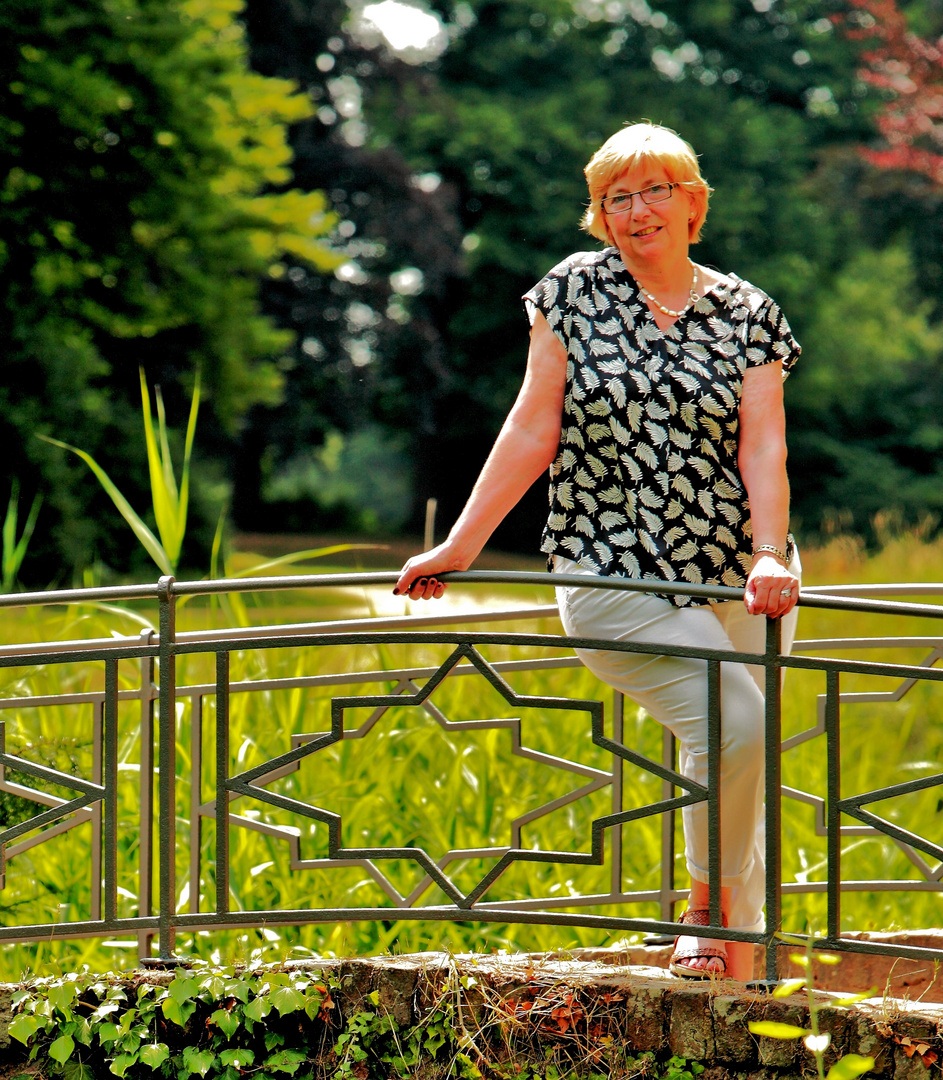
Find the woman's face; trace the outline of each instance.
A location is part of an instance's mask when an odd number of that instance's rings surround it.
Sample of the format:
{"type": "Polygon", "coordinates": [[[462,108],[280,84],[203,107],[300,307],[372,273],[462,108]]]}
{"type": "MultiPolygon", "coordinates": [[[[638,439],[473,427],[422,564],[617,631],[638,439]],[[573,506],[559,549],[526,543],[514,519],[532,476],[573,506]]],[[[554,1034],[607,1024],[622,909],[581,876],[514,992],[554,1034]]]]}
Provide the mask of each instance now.
{"type": "MultiPolygon", "coordinates": [[[[654,268],[661,264],[687,258],[689,243],[689,226],[694,210],[691,198],[681,186],[674,186],[668,199],[652,203],[645,203],[640,195],[633,194],[630,209],[618,214],[607,214],[605,219],[613,243],[619,248],[627,267],[654,268]]],[[[660,165],[652,164],[628,169],[611,183],[605,193],[606,198],[622,194],[635,193],[656,185],[669,183],[668,175],[660,165]]]]}

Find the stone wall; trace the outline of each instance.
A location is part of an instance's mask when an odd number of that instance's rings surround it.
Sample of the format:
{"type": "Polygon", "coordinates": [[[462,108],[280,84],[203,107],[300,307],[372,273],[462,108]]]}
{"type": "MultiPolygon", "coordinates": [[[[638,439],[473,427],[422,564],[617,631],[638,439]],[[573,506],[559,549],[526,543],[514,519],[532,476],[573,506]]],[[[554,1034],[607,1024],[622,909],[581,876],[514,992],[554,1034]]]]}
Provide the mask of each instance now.
{"type": "MultiPolygon", "coordinates": [[[[598,1074],[613,1047],[701,1061],[709,1067],[701,1080],[789,1080],[814,1071],[813,1059],[800,1040],[782,1041],[752,1035],[747,1027],[750,1020],[774,1020],[805,1027],[809,1021],[802,993],[783,1000],[724,979],[705,982],[675,978],[656,968],[513,955],[450,956],[443,954],[420,954],[396,957],[306,961],[298,966],[333,973],[341,989],[335,993],[338,1023],[366,1008],[387,1013],[405,1030],[447,1002],[464,1047],[483,1062],[493,1055],[532,1051],[557,1054],[598,1074]]],[[[821,1027],[833,1037],[826,1064],[849,1052],[874,1057],[874,1075],[888,1080],[932,1080],[937,1080],[943,1049],[943,1006],[909,1003],[880,996],[845,1010],[830,1004],[840,995],[816,992],[825,1009],[820,1013],[821,1027]]],[[[0,1047],[9,1047],[10,987],[0,989],[0,1047]]],[[[171,977],[151,972],[129,977],[160,981],[171,977]]]]}

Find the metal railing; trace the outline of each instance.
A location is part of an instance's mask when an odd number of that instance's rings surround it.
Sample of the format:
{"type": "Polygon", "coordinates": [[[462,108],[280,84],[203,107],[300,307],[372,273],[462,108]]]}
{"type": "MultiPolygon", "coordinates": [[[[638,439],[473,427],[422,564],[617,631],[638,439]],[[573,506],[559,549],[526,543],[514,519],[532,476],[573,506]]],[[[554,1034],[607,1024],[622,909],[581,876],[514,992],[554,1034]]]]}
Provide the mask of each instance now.
{"type": "MultiPolygon", "coordinates": [[[[87,918],[0,926],[0,942],[136,934],[142,962],[174,963],[176,931],[356,920],[406,919],[533,923],[674,935],[674,905],[687,894],[674,883],[675,813],[685,805],[707,802],[711,882],[720,881],[720,663],[762,664],[766,682],[766,932],[756,933],[721,928],[719,888],[711,887],[711,935],[765,946],[767,978],[776,978],[776,937],[784,893],[826,892],[828,925],[817,947],[940,960],[939,951],[842,937],[842,894],[850,890],[943,890],[943,846],[870,812],[869,804],[943,784],[941,772],[843,798],[841,788],[841,706],[849,701],[898,700],[920,682],[942,682],[943,636],[820,639],[797,642],[792,656],[781,655],[779,621],[768,620],[764,654],[575,638],[552,634],[468,630],[473,623],[555,616],[553,605],[461,616],[445,614],[186,631],[176,631],[176,605],[184,597],[393,584],[395,572],[182,582],[166,576],[155,584],[0,596],[0,607],[156,601],[158,630],[124,637],[0,646],[0,667],[44,670],[77,662],[104,667],[104,689],[0,698],[0,715],[9,710],[69,705],[90,707],[94,737],[90,775],[67,773],[6,750],[6,721],[0,721],[0,790],[47,808],[0,832],[0,874],[9,861],[79,825],[91,826],[90,907],[87,918]],[[435,859],[420,847],[345,847],[340,814],[272,791],[268,786],[297,769],[300,762],[346,739],[363,738],[390,708],[416,705],[451,731],[486,726],[510,729],[515,754],[564,769],[585,781],[580,787],[512,820],[510,844],[451,850],[435,859]],[[623,696],[614,691],[609,722],[602,701],[525,695],[515,691],[503,676],[513,672],[579,667],[573,648],[694,657],[706,661],[709,704],[709,779],[706,788],[676,772],[674,740],[665,734],[660,761],[645,756],[623,742],[623,696]],[[292,871],[359,867],[383,890],[388,902],[382,906],[240,910],[231,909],[230,836],[234,827],[254,830],[286,843],[292,871]],[[431,699],[445,680],[481,676],[510,706],[586,713],[594,745],[611,759],[606,770],[524,746],[517,719],[448,718],[431,699]],[[330,732],[291,736],[291,747],[250,768],[235,772],[229,741],[232,701],[240,696],[315,687],[332,687],[330,732]],[[233,681],[229,657],[257,650],[316,649],[332,646],[452,646],[445,662],[411,667],[233,681]],[[118,848],[119,703],[138,703],[140,792],[137,915],[119,914],[118,848]],[[590,895],[491,900],[488,895],[507,868],[522,862],[607,866],[610,888],[590,895]],[[827,881],[782,881],[781,816],[784,796],[813,806],[817,833],[827,838],[827,881]],[[522,844],[522,829],[537,819],[608,788],[609,812],[593,819],[590,851],[532,849],[522,844]],[[923,880],[842,879],[842,838],[861,835],[888,837],[922,874],[923,880]],[[623,833],[634,821],[661,814],[661,873],[658,888],[626,892],[622,886],[623,833]],[[813,727],[782,741],[782,670],[818,671],[826,682],[813,727]],[[821,735],[826,741],[827,789],[825,796],[781,785],[781,753],[821,735]],[[328,856],[302,859],[297,828],[236,813],[231,804],[246,797],[328,830],[328,856]],[[626,762],[661,779],[660,800],[626,810],[622,774],[626,762]],[[812,653],[900,647],[930,650],[917,665],[817,656],[812,653]],[[215,787],[207,799],[202,792],[204,705],[215,700],[215,787]],[[191,781],[189,819],[182,822],[177,803],[178,750],[188,712],[191,781]],[[412,859],[425,875],[412,892],[401,893],[377,865],[388,859],[412,859]],[[178,686],[177,658],[201,654],[215,657],[215,679],[178,686]],[[450,863],[487,858],[494,863],[471,890],[459,888],[448,874],[450,863]],[[847,694],[839,688],[846,673],[895,679],[892,691],[847,694]],[[554,656],[488,662],[481,650],[486,646],[554,650],[554,656]],[[215,823],[215,889],[200,893],[206,870],[202,828],[206,821],[215,823]],[[567,909],[658,904],[659,919],[567,909]],[[178,849],[188,844],[186,910],[179,910],[178,849]],[[121,689],[118,664],[138,664],[138,686],[121,689]],[[348,723],[347,711],[368,708],[371,716],[357,727],[348,723]],[[393,682],[392,692],[363,694],[353,688],[393,682]],[[419,904],[430,888],[438,888],[446,902],[419,904]],[[68,800],[48,793],[52,784],[76,793],[68,800]],[[15,783],[7,773],[31,777],[43,787],[15,783]]],[[[941,585],[837,586],[802,591],[800,603],[806,608],[942,619],[943,606],[887,600],[885,595],[943,594],[941,585]]],[[[532,573],[480,571],[449,575],[451,582],[478,585],[561,585],[693,595],[723,601],[740,599],[739,589],[532,573]]]]}

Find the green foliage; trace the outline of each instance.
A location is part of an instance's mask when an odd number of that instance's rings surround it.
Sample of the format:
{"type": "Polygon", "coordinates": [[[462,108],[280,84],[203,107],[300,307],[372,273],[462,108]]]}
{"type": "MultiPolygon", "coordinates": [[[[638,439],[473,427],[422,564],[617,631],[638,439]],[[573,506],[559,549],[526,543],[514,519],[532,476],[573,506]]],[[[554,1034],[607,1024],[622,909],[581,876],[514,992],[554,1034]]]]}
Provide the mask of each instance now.
{"type": "Polygon", "coordinates": [[[371,425],[346,436],[334,428],[327,431],[321,447],[292,457],[268,479],[262,490],[263,499],[273,512],[279,513],[278,504],[292,505],[299,520],[307,513],[309,519],[316,513],[321,522],[338,529],[348,529],[368,535],[380,535],[397,530],[407,522],[411,506],[412,469],[406,452],[405,441],[377,425],[371,425]]]}
{"type": "Polygon", "coordinates": [[[11,486],[11,492],[2,528],[2,554],[0,554],[0,592],[8,593],[12,591],[34,530],[42,499],[38,493],[34,498],[21,534],[17,537],[18,528],[19,482],[14,476],[11,486]]]}
{"type": "Polygon", "coordinates": [[[257,964],[247,970],[217,969],[178,970],[166,985],[144,981],[133,984],[88,974],[38,980],[12,997],[16,1014],[9,1026],[10,1036],[28,1048],[30,1061],[37,1062],[44,1073],[72,1080],[76,1065],[90,1075],[110,1074],[135,1080],[154,1075],[183,1080],[192,1075],[233,1080],[247,1067],[271,1076],[299,1074],[324,1048],[333,1011],[332,984],[318,973],[261,969],[257,964]]]}
{"type": "Polygon", "coordinates": [[[122,491],[140,484],[145,458],[129,437],[139,365],[159,372],[166,393],[192,386],[192,371],[200,366],[215,422],[230,429],[253,402],[277,400],[282,382],[276,361],[291,340],[257,310],[259,275],[282,274],[285,255],[324,271],[340,262],[323,241],[334,220],[321,193],[284,190],[291,178],[285,126],[310,114],[310,100],[288,81],[264,78],[249,69],[238,4],[223,0],[131,0],[115,5],[99,0],[13,0],[0,11],[0,52],[11,86],[0,114],[0,150],[11,165],[0,181],[0,217],[2,281],[4,375],[0,380],[2,438],[14,471],[34,484],[42,474],[57,532],[43,538],[48,556],[53,535],[68,565],[87,560],[97,527],[84,513],[94,501],[82,477],[38,449],[33,432],[63,435],[102,462],[122,491]]]}
{"type": "MultiPolygon", "coordinates": [[[[514,820],[568,794],[585,781],[551,764],[561,754],[592,770],[611,771],[612,758],[592,745],[585,714],[511,706],[475,675],[446,680],[430,702],[453,721],[520,718],[522,743],[548,757],[537,761],[512,754],[512,731],[491,726],[445,729],[424,709],[395,705],[360,738],[344,738],[273,782],[275,793],[341,814],[343,843],[424,848],[436,859],[451,848],[498,848],[508,845],[514,820]]],[[[606,942],[596,927],[405,920],[376,878],[357,867],[291,868],[295,829],[302,861],[327,855],[326,829],[297,815],[246,797],[235,802],[230,852],[232,911],[385,906],[385,919],[177,935],[180,954],[231,963],[261,946],[266,959],[439,950],[551,951],[606,942]]],[[[330,726],[331,699],[348,691],[335,683],[337,674],[433,667],[446,657],[449,647],[331,645],[234,651],[230,659],[233,685],[260,681],[266,689],[230,697],[232,769],[253,768],[330,726]],[[310,679],[310,685],[282,688],[283,678],[310,679]]],[[[6,670],[0,679],[8,752],[66,773],[93,776],[93,716],[85,695],[101,691],[101,665],[81,662],[6,670]],[[29,698],[68,694],[64,705],[31,705],[29,698]]],[[[934,774],[943,755],[940,687],[921,681],[899,700],[842,702],[842,780],[848,791],[872,791],[886,784],[889,772],[914,777],[934,774]]],[[[203,802],[215,791],[215,703],[210,695],[202,699],[202,770],[194,769],[196,715],[186,688],[213,685],[213,658],[187,653],[177,658],[177,678],[182,702],[177,745],[177,906],[214,909],[216,834],[204,815],[200,832],[190,824],[195,780],[203,802]],[[199,840],[199,876],[191,879],[187,847],[199,840]]],[[[92,909],[90,823],[8,857],[3,898],[9,923],[48,925],[54,912],[63,920],[86,919],[92,909]]],[[[230,596],[222,610],[196,597],[178,610],[180,632],[403,614],[405,604],[380,587],[367,590],[319,589],[230,596]]],[[[123,660],[119,666],[118,913],[123,920],[140,914],[140,668],[123,660]]],[[[909,537],[893,541],[877,556],[846,540],[803,553],[806,585],[943,580],[941,546],[909,537]]],[[[155,608],[118,609],[76,604],[64,609],[13,609],[4,617],[5,641],[52,641],[131,635],[155,624],[155,608]]],[[[46,974],[52,965],[106,971],[136,963],[136,942],[131,938],[11,945],[3,952],[0,974],[9,981],[25,970],[46,974]]],[[[497,901],[558,900],[608,890],[612,869],[607,851],[606,866],[521,863],[506,872],[488,895],[497,901]]],[[[843,894],[841,931],[932,925],[938,914],[933,892],[903,889],[843,894]]],[[[522,826],[523,846],[566,851],[587,851],[593,818],[613,811],[605,788],[522,826]]],[[[783,878],[820,888],[827,874],[827,849],[808,804],[788,798],[783,803],[783,878]]],[[[878,834],[845,839],[842,870],[848,880],[914,880],[913,863],[893,840],[878,834]]],[[[657,891],[660,880],[661,822],[655,817],[623,827],[623,881],[626,891],[657,891]]],[[[611,700],[606,689],[582,668],[506,673],[520,694],[611,700]]],[[[816,736],[782,754],[783,784],[822,799],[827,795],[827,759],[816,736]]],[[[795,669],[785,679],[784,740],[806,731],[826,685],[820,672],[795,669]]],[[[808,609],[800,620],[802,638],[887,636],[883,617],[808,609]]],[[[938,792],[933,787],[885,802],[880,814],[899,827],[927,837],[940,815],[938,792]]],[[[463,610],[549,603],[550,590],[455,588],[450,594],[463,610]]],[[[819,892],[783,896],[783,927],[796,933],[826,917],[826,894],[819,892]]],[[[634,749],[659,761],[662,731],[640,710],[626,707],[624,739],[634,749]]],[[[626,765],[626,809],[659,799],[659,778],[626,765]]],[[[405,896],[424,878],[412,859],[383,860],[376,869],[405,896]]],[[[471,889],[494,864],[493,857],[449,862],[446,873],[461,888],[471,889]]],[[[897,682],[850,674],[842,677],[843,694],[895,691],[897,682]]],[[[591,908],[596,914],[658,918],[655,903],[591,908]]],[[[543,658],[559,652],[492,647],[484,651],[490,660],[543,658]]],[[[893,629],[912,640],[939,634],[935,622],[909,619],[893,629]]],[[[228,572],[253,577],[268,571],[252,556],[230,555],[228,572]]],[[[38,811],[35,802],[0,803],[7,824],[19,823],[38,811]]],[[[61,798],[65,790],[7,772],[8,779],[61,798]]],[[[380,677],[350,692],[395,692],[397,680],[380,677]]],[[[550,619],[502,627],[551,634],[559,625],[550,619]]],[[[928,653],[910,646],[887,656],[920,665],[928,653]]],[[[373,709],[347,709],[346,728],[366,723],[373,709]]],[[[433,885],[416,902],[440,904],[445,896],[433,885]]]]}
{"type": "Polygon", "coordinates": [[[940,375],[940,359],[943,354],[943,326],[933,315],[933,305],[917,290],[912,260],[906,248],[896,244],[879,251],[862,250],[852,257],[821,292],[819,303],[804,335],[805,355],[788,390],[791,413],[790,467],[795,493],[795,509],[807,530],[820,529],[836,508],[851,508],[849,523],[856,533],[874,537],[872,521],[880,511],[895,511],[903,521],[914,523],[929,515],[943,515],[943,481],[938,456],[943,444],[943,380],[940,375]]]}
{"type": "Polygon", "coordinates": [[[74,975],[33,981],[15,992],[9,1032],[44,1076],[77,1080],[110,1074],[135,1080],[158,1076],[171,1080],[197,1076],[211,1080],[236,1080],[247,1071],[265,1078],[296,1077],[300,1080],[404,1080],[414,1077],[442,1080],[560,1080],[566,1077],[605,1080],[641,1077],[645,1080],[695,1080],[705,1070],[702,1063],[646,1052],[634,1056],[606,1035],[586,1054],[545,1034],[539,1045],[508,1035],[506,1001],[498,997],[480,1012],[474,1036],[465,1028],[462,980],[449,976],[410,1026],[399,1024],[381,1005],[378,991],[368,994],[360,1011],[341,1017],[335,999],[339,989],[335,976],[314,970],[286,970],[250,963],[247,968],[179,968],[170,979],[140,977],[122,982],[110,976],[74,975]]]}
{"type": "Polygon", "coordinates": [[[45,441],[70,451],[85,461],[162,574],[171,575],[176,572],[186,531],[190,483],[190,464],[200,397],[199,374],[194,385],[186,436],[180,486],[178,490],[169,443],[165,411],[160,388],[156,389],[158,430],[155,434],[146,379],[142,368],[140,372],[140,385],[146,453],[149,470],[152,511],[157,524],[159,540],[133,508],[105,471],[88,453],[48,436],[40,435],[45,441]]]}
{"type": "Polygon", "coordinates": [[[875,1065],[874,1058],[851,1053],[838,1056],[825,1073],[825,1058],[831,1042],[831,1034],[820,1031],[820,1014],[823,1008],[846,1008],[875,995],[876,988],[840,999],[830,999],[824,1004],[813,992],[813,968],[816,961],[834,965],[841,960],[837,955],[814,951],[814,934],[805,939],[799,939],[782,934],[776,935],[787,943],[805,945],[805,953],[792,955],[791,960],[806,969],[806,976],[784,981],[773,992],[773,998],[787,998],[800,989],[805,989],[810,1021],[809,1029],[775,1021],[749,1021],[748,1026],[752,1034],[780,1040],[802,1039],[807,1049],[813,1054],[819,1080],[851,1080],[870,1071],[875,1065]]]}

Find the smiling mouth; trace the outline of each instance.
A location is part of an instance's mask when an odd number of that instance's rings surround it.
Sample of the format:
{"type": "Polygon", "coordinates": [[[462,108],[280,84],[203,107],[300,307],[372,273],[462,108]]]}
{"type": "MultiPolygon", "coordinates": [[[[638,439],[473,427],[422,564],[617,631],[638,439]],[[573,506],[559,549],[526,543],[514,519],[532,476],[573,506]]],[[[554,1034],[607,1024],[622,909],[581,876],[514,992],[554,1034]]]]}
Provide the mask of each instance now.
{"type": "Polygon", "coordinates": [[[659,230],[661,226],[650,226],[638,231],[634,235],[637,237],[644,237],[652,234],[659,230]]]}

